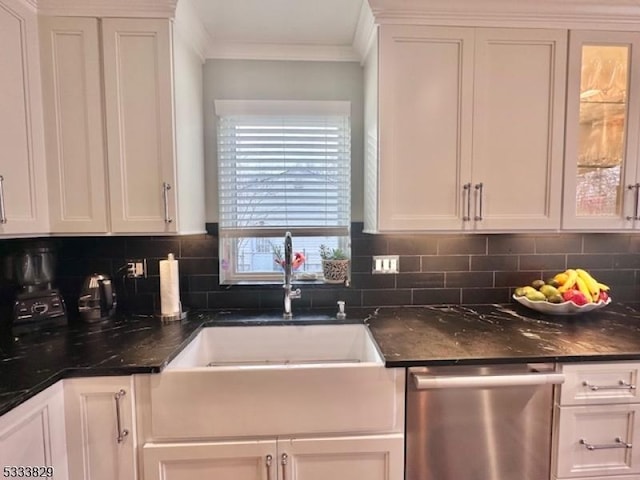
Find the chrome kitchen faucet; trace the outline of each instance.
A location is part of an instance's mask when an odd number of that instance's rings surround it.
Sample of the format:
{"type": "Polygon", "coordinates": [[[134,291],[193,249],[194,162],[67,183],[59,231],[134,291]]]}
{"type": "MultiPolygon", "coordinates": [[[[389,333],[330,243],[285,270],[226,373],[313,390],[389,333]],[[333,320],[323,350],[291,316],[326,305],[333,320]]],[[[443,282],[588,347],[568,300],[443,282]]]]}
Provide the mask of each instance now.
{"type": "Polygon", "coordinates": [[[301,289],[297,289],[293,290],[291,282],[293,266],[292,243],[292,236],[290,232],[286,232],[284,242],[284,283],[283,287],[284,291],[284,306],[283,319],[292,319],[291,305],[291,301],[301,297],[301,289]]]}

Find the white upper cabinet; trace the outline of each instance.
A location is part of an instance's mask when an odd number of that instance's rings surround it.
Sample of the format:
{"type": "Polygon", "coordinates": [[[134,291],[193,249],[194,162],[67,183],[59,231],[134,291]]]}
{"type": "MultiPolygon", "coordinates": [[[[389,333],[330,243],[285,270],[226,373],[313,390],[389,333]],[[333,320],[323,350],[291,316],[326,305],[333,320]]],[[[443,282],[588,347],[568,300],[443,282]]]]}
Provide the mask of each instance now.
{"type": "Polygon", "coordinates": [[[475,52],[476,56],[474,82],[473,125],[473,169],[471,177],[474,200],[469,225],[477,229],[500,230],[559,229],[561,210],[567,32],[563,30],[515,29],[477,29],[475,35],[475,52]]]}
{"type": "Polygon", "coordinates": [[[365,66],[367,102],[378,102],[378,116],[365,115],[367,143],[376,138],[372,130],[376,130],[379,150],[368,145],[365,163],[365,198],[368,203],[364,224],[366,231],[491,230],[556,229],[560,226],[566,36],[566,30],[471,28],[381,25],[378,54],[373,53],[368,60],[378,62],[377,72],[365,66]]]}
{"type": "Polygon", "coordinates": [[[51,232],[58,233],[199,233],[204,232],[204,155],[202,143],[202,80],[201,61],[181,38],[174,40],[172,23],[169,19],[121,18],[42,17],[41,32],[49,172],[49,196],[51,204],[51,232]],[[174,72],[174,61],[180,62],[180,70],[174,72]]]}
{"type": "Polygon", "coordinates": [[[461,188],[471,178],[471,150],[473,83],[473,29],[428,28],[417,26],[383,26],[380,33],[379,60],[379,231],[438,229],[460,229],[465,205],[461,188]]]}
{"type": "Polygon", "coordinates": [[[166,20],[134,19],[103,19],[102,24],[104,64],[104,75],[107,139],[112,225],[113,233],[136,232],[176,232],[176,187],[175,183],[173,106],[170,22],[166,20]]]}
{"type": "Polygon", "coordinates": [[[76,18],[42,17],[40,21],[43,89],[46,131],[51,231],[57,233],[103,233],[109,230],[107,202],[101,74],[98,20],[94,18],[76,18]]]}
{"type": "Polygon", "coordinates": [[[47,220],[46,173],[39,62],[37,16],[19,0],[0,0],[0,201],[0,234],[27,234],[42,233],[48,230],[47,220]]]}
{"type": "Polygon", "coordinates": [[[640,227],[640,212],[638,208],[639,185],[638,164],[640,160],[638,139],[640,124],[640,95],[633,89],[640,81],[640,34],[625,32],[602,32],[572,31],[570,35],[565,166],[565,209],[563,215],[563,229],[595,230],[628,229],[640,227]]]}

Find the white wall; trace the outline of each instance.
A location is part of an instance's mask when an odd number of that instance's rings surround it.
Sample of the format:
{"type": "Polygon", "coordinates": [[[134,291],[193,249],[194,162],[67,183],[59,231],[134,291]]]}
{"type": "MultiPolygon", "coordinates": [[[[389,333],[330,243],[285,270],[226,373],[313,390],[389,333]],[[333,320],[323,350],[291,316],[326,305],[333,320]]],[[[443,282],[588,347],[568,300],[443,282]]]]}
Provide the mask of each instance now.
{"type": "Polygon", "coordinates": [[[202,221],[205,216],[205,187],[202,175],[204,159],[203,122],[203,90],[202,63],[197,53],[193,50],[185,37],[185,33],[176,28],[174,34],[173,56],[174,60],[175,130],[178,172],[177,179],[179,192],[189,192],[188,198],[189,202],[184,201],[179,203],[178,217],[180,221],[179,227],[181,231],[195,233],[204,231],[204,225],[202,221]]]}
{"type": "Polygon", "coordinates": [[[256,61],[249,60],[208,60],[204,66],[204,118],[205,152],[206,202],[207,222],[218,222],[216,124],[215,120],[214,101],[219,99],[282,100],[342,100],[351,102],[352,124],[352,144],[351,148],[352,160],[352,221],[363,221],[363,70],[359,63],[351,62],[256,61]]]}

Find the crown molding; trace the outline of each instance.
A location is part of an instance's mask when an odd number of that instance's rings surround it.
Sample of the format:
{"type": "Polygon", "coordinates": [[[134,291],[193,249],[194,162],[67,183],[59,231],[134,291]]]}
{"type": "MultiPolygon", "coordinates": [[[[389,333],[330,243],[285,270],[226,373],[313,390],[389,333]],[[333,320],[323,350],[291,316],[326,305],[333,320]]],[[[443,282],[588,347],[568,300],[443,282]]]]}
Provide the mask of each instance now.
{"type": "Polygon", "coordinates": [[[270,60],[301,61],[333,61],[360,62],[360,57],[351,46],[304,45],[274,44],[218,43],[212,43],[207,52],[207,58],[212,59],[270,60]]]}
{"type": "Polygon", "coordinates": [[[127,17],[173,18],[175,13],[177,0],[26,0],[37,5],[38,11],[41,15],[62,16],[127,17]]]}
{"type": "Polygon", "coordinates": [[[636,30],[640,23],[640,3],[635,0],[481,0],[383,0],[367,0],[369,4],[376,22],[380,24],[391,23],[440,25],[483,26],[579,28],[623,30],[636,30]]]}
{"type": "Polygon", "coordinates": [[[206,58],[207,49],[211,42],[210,36],[201,20],[198,16],[190,2],[180,1],[176,7],[174,25],[174,32],[186,41],[200,58],[203,63],[206,58]]]}
{"type": "Polygon", "coordinates": [[[354,36],[352,47],[355,52],[359,55],[361,63],[364,61],[374,41],[377,27],[375,23],[375,19],[367,1],[363,1],[354,36]]]}

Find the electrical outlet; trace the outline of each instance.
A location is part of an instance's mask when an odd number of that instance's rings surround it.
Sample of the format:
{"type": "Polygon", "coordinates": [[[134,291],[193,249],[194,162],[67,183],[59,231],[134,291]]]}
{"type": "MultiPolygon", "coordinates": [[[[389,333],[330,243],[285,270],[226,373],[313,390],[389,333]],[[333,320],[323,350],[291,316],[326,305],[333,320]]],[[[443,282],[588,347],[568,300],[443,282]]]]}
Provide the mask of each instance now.
{"type": "Polygon", "coordinates": [[[385,255],[383,256],[373,256],[373,262],[372,273],[377,274],[395,274],[399,273],[399,255],[385,255]]]}
{"type": "Polygon", "coordinates": [[[126,261],[126,274],[127,278],[135,278],[146,277],[147,273],[146,263],[146,259],[131,259],[126,261]]]}

